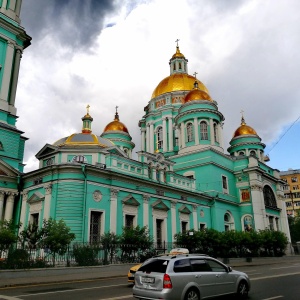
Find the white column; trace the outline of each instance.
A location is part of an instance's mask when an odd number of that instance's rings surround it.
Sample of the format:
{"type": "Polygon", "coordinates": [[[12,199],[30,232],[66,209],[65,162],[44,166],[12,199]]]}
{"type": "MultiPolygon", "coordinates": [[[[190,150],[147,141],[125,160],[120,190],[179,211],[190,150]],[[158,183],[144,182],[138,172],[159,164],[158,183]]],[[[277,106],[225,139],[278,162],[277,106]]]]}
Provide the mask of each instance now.
{"type": "Polygon", "coordinates": [[[51,196],[52,198],[52,184],[49,185],[43,188],[45,188],[45,193],[44,210],[44,214],[43,219],[44,219],[48,220],[50,216],[51,196]]]}
{"type": "Polygon", "coordinates": [[[145,135],[146,131],[145,128],[142,128],[141,131],[141,150],[144,151],[145,151],[145,135]]]}
{"type": "Polygon", "coordinates": [[[149,152],[150,152],[150,126],[148,123],[146,126],[146,151],[149,152]]]}
{"type": "Polygon", "coordinates": [[[185,143],[185,128],[184,123],[181,123],[180,129],[181,137],[181,144],[182,148],[185,148],[186,144],[185,143]]]}
{"type": "Polygon", "coordinates": [[[10,0],[10,2],[9,9],[13,11],[15,11],[16,0],[10,0]]]}
{"type": "Polygon", "coordinates": [[[2,219],[3,211],[4,199],[5,193],[4,191],[0,191],[0,222],[2,219]]]}
{"type": "Polygon", "coordinates": [[[20,16],[21,4],[21,0],[17,0],[16,8],[15,12],[16,10],[16,15],[19,16],[20,16]]]}
{"type": "Polygon", "coordinates": [[[218,128],[219,142],[220,147],[224,148],[223,147],[223,128],[221,124],[218,124],[218,128]]]}
{"type": "Polygon", "coordinates": [[[210,117],[209,121],[210,127],[210,133],[211,139],[210,143],[211,145],[215,145],[214,130],[213,118],[212,120],[210,117]]]}
{"type": "Polygon", "coordinates": [[[13,215],[14,199],[16,194],[11,192],[9,193],[8,194],[8,198],[7,198],[5,211],[4,220],[6,220],[8,221],[12,219],[13,215]]]}
{"type": "Polygon", "coordinates": [[[166,122],[166,118],[164,118],[163,121],[163,151],[166,152],[167,152],[167,143],[168,145],[167,136],[167,129],[166,122]]]}
{"type": "Polygon", "coordinates": [[[143,198],[143,226],[147,226],[148,228],[149,224],[149,198],[151,198],[147,195],[144,195],[143,198]]]}
{"type": "Polygon", "coordinates": [[[176,136],[178,140],[177,144],[178,142],[178,145],[177,145],[180,150],[181,142],[181,137],[179,127],[178,127],[174,130],[176,130],[177,136],[176,136]]]}
{"type": "Polygon", "coordinates": [[[262,189],[260,186],[253,184],[251,186],[251,195],[253,207],[253,214],[255,225],[255,229],[258,230],[262,230],[267,229],[265,228],[269,226],[268,219],[266,218],[266,214],[263,196],[262,189]]]}
{"type": "Polygon", "coordinates": [[[174,147],[173,142],[174,138],[173,137],[173,122],[171,117],[169,118],[168,119],[169,135],[169,151],[173,151],[174,147]]]}
{"type": "Polygon", "coordinates": [[[117,223],[117,200],[118,190],[116,189],[111,189],[110,206],[110,232],[112,233],[116,233],[117,223]]]}
{"type": "Polygon", "coordinates": [[[150,151],[148,152],[153,153],[154,153],[154,124],[152,123],[150,123],[150,151]]]}
{"type": "Polygon", "coordinates": [[[171,201],[171,215],[172,231],[172,242],[174,242],[174,236],[177,232],[176,228],[177,226],[177,224],[176,219],[177,221],[176,214],[176,203],[178,202],[174,201],[171,201]]]}
{"type": "Polygon", "coordinates": [[[7,0],[3,0],[2,2],[2,6],[5,10],[7,5],[7,0]]]}
{"type": "Polygon", "coordinates": [[[197,206],[195,205],[193,205],[193,220],[194,230],[197,231],[199,230],[198,226],[197,213],[197,206]]]}
{"type": "Polygon", "coordinates": [[[197,118],[194,118],[194,125],[195,141],[195,145],[198,145],[199,143],[199,131],[197,118]]]}
{"type": "Polygon", "coordinates": [[[14,49],[14,45],[12,43],[8,42],[8,46],[6,52],[5,64],[4,69],[2,83],[2,87],[0,93],[0,99],[2,99],[8,102],[8,98],[10,82],[11,75],[13,62],[14,49]]]}
{"type": "Polygon", "coordinates": [[[27,206],[28,193],[27,192],[23,192],[22,195],[22,202],[21,211],[20,220],[21,226],[20,230],[22,231],[24,229],[25,225],[26,210],[27,206]]]}

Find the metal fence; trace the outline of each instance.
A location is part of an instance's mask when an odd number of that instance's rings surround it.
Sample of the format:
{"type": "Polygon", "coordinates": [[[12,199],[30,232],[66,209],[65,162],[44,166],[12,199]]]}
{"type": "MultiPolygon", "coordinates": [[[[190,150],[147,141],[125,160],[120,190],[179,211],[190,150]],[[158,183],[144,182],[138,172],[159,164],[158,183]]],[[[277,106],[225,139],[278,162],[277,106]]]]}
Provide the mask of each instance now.
{"type": "Polygon", "coordinates": [[[108,244],[106,245],[94,243],[80,243],[76,242],[69,245],[64,251],[56,253],[47,248],[31,248],[25,245],[17,244],[9,249],[5,250],[0,253],[0,269],[29,268],[39,267],[58,266],[97,265],[110,264],[133,263],[138,263],[142,262],[151,256],[170,252],[171,249],[178,247],[184,247],[171,242],[153,243],[150,247],[145,245],[117,244],[108,244]]]}

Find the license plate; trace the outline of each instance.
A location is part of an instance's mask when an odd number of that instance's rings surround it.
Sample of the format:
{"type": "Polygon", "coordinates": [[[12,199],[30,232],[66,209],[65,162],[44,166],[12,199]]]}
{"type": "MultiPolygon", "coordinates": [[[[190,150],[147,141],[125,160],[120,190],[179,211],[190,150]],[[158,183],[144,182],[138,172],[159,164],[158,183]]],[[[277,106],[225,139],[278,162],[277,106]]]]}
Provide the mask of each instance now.
{"type": "Polygon", "coordinates": [[[142,277],[141,280],[142,283],[154,283],[154,278],[146,277],[142,277]]]}

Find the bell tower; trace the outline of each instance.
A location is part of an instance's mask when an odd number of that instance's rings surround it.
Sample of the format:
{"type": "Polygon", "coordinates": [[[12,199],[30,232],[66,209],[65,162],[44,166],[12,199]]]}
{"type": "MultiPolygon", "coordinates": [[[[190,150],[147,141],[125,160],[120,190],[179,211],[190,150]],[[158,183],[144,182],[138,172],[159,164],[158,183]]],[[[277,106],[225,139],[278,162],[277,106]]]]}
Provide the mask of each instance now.
{"type": "Polygon", "coordinates": [[[24,133],[16,128],[17,114],[15,103],[20,64],[23,50],[30,45],[31,37],[27,35],[24,29],[20,24],[20,18],[19,18],[22,0],[0,0],[0,160],[17,170],[23,173],[23,161],[24,147],[26,138],[21,135],[24,133]]]}

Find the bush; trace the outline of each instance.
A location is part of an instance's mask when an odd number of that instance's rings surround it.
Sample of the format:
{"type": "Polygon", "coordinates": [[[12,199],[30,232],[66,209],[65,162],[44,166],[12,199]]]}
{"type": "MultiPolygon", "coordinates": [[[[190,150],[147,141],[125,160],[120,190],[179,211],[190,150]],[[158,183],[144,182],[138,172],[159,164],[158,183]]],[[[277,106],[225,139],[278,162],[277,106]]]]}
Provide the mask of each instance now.
{"type": "Polygon", "coordinates": [[[97,259],[97,256],[99,249],[92,246],[86,245],[82,245],[84,246],[74,246],[73,249],[73,253],[76,263],[80,266],[92,266],[99,265],[99,263],[97,259]]]}

